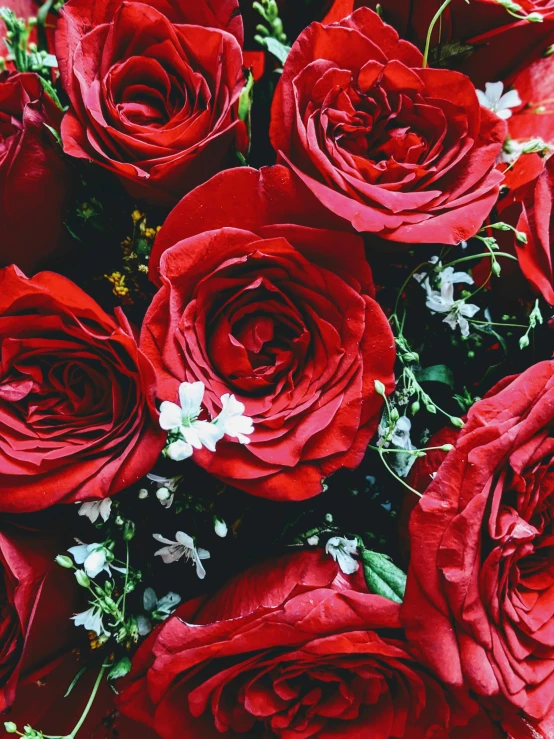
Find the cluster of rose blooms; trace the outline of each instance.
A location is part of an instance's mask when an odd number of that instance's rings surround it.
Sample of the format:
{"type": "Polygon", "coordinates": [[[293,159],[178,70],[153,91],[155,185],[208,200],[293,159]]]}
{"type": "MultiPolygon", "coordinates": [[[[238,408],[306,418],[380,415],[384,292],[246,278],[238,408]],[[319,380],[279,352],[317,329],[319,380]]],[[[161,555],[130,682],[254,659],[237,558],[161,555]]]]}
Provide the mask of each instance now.
{"type": "MultiPolygon", "coordinates": [[[[433,451],[417,459],[408,479],[413,508],[409,530],[410,560],[404,597],[387,597],[368,588],[355,541],[339,537],[266,559],[263,552],[250,552],[253,567],[191,601],[181,589],[177,565],[169,601],[144,594],[161,621],[120,637],[130,662],[109,688],[88,671],[68,698],[62,698],[90,649],[73,650],[83,625],[99,643],[104,672],[111,663],[109,614],[124,611],[130,570],[127,560],[123,596],[94,582],[114,570],[110,548],[80,542],[61,557],[60,540],[48,528],[61,503],[102,523],[120,494],[141,484],[162,457],[184,476],[196,464],[221,483],[255,497],[281,502],[315,499],[333,473],[358,468],[379,431],[394,392],[398,340],[372,277],[372,266],[433,245],[450,259],[495,221],[501,223],[501,244],[543,306],[554,306],[553,212],[554,155],[554,4],[549,0],[357,1],[254,3],[300,33],[289,45],[265,30],[266,50],[248,48],[259,18],[251,3],[234,0],[70,0],[64,3],[11,0],[2,32],[8,43],[0,79],[0,704],[7,735],[78,737],[164,737],[399,738],[553,739],[554,723],[554,360],[541,361],[503,380],[428,442],[433,451]],[[106,169],[135,205],[164,214],[147,263],[154,294],[138,328],[119,307],[111,314],[63,273],[65,256],[78,247],[65,226],[81,165],[106,169]],[[249,150],[264,124],[251,109],[251,86],[268,73],[276,78],[269,133],[277,164],[247,167],[249,150]],[[30,29],[30,52],[13,49],[15,20],[38,15],[44,25],[30,29]],[[58,68],[32,68],[41,35],[58,68]],[[83,588],[103,605],[83,606],[83,588]],[[84,710],[81,688],[97,697],[84,710]]],[[[477,307],[454,297],[454,286],[474,279],[442,265],[442,288],[421,275],[429,309],[466,337],[477,307]]],[[[208,553],[180,529],[174,541],[152,531],[166,564],[192,557],[201,578],[208,553]]],[[[486,242],[495,266],[495,239],[486,242]]],[[[171,506],[174,490],[158,498],[171,506]]]]}

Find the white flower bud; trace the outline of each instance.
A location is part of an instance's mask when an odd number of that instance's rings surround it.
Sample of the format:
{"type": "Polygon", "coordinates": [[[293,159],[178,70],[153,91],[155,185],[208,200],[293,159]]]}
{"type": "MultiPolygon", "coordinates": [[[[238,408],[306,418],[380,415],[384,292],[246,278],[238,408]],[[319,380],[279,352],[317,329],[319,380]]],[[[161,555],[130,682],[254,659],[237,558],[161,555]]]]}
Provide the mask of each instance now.
{"type": "Polygon", "coordinates": [[[227,536],[228,530],[226,523],[223,519],[221,519],[216,516],[214,519],[214,529],[217,536],[224,538],[227,536]]]}
{"type": "Polygon", "coordinates": [[[159,501],[161,502],[165,502],[170,498],[171,494],[167,487],[160,487],[156,492],[156,496],[159,501]]]}
{"type": "Polygon", "coordinates": [[[147,499],[149,495],[148,490],[145,488],[143,488],[139,490],[138,497],[141,500],[147,499]]]}
{"type": "Polygon", "coordinates": [[[316,535],[311,535],[307,540],[307,544],[310,546],[317,546],[319,543],[319,537],[316,535]]]}

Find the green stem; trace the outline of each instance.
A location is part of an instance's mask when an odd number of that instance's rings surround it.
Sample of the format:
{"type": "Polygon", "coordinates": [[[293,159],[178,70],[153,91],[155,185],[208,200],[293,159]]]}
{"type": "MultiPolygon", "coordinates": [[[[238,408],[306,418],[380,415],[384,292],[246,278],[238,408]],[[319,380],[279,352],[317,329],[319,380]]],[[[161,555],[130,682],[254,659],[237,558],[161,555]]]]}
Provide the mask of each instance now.
{"type": "MultiPolygon", "coordinates": [[[[474,260],[479,258],[490,257],[490,250],[489,252],[463,257],[448,263],[444,266],[453,266],[460,263],[469,261],[474,260]]],[[[495,257],[502,257],[511,259],[515,261],[518,261],[517,257],[511,254],[503,252],[493,252],[495,257]]]]}
{"type": "Polygon", "coordinates": [[[383,450],[378,448],[379,455],[383,464],[391,475],[399,482],[411,492],[421,498],[422,494],[413,488],[400,478],[388,464],[383,454],[383,450]]]}
{"type": "Polygon", "coordinates": [[[472,323],[482,325],[494,326],[501,327],[510,327],[526,329],[529,328],[525,325],[508,323],[498,323],[485,321],[481,321],[471,318],[466,319],[472,323]]]}
{"type": "Polygon", "coordinates": [[[123,596],[122,609],[122,619],[124,620],[125,617],[126,601],[127,588],[129,575],[129,559],[130,561],[129,552],[129,543],[130,542],[126,541],[126,571],[125,576],[123,596]]]}
{"type": "Polygon", "coordinates": [[[103,676],[107,666],[103,664],[100,670],[92,690],[91,694],[80,719],[70,734],[63,738],[65,739],[74,739],[84,723],[88,715],[96,697],[103,676]]]}
{"type": "Polygon", "coordinates": [[[444,11],[448,6],[452,0],[444,0],[444,1],[433,18],[429,26],[426,39],[425,47],[422,64],[423,68],[427,68],[428,59],[430,48],[431,39],[434,28],[437,22],[441,17],[444,11]]]}

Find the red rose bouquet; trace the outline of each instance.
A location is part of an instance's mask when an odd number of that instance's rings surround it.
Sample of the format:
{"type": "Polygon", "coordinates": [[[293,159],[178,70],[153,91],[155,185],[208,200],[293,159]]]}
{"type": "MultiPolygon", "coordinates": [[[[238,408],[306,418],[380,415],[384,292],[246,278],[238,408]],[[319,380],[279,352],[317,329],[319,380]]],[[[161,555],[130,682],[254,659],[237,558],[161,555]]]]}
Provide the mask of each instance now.
{"type": "Polygon", "coordinates": [[[554,739],[554,265],[554,4],[527,0],[364,1],[360,0],[9,0],[0,7],[0,536],[0,709],[5,734],[32,739],[197,739],[252,737],[291,739],[554,739]]]}

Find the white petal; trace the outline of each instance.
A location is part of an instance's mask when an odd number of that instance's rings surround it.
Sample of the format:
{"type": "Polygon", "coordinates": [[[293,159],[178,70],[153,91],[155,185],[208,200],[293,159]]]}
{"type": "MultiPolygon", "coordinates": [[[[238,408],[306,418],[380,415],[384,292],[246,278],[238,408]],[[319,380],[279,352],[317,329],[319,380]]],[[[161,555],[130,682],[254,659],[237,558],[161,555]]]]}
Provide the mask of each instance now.
{"type": "Polygon", "coordinates": [[[204,579],[206,575],[206,571],[204,567],[201,562],[200,558],[196,552],[195,551],[195,555],[194,559],[196,567],[196,572],[199,579],[204,579]]]}
{"type": "Polygon", "coordinates": [[[178,531],[176,534],[176,540],[180,545],[189,549],[194,549],[195,547],[193,538],[184,532],[178,531]]]}
{"type": "Polygon", "coordinates": [[[460,314],[467,317],[473,317],[480,309],[478,305],[472,304],[464,304],[460,308],[460,314]]]}
{"type": "Polygon", "coordinates": [[[100,549],[89,554],[89,555],[84,562],[84,568],[87,575],[93,580],[100,572],[104,570],[106,563],[106,557],[104,551],[100,549]]]}
{"type": "Polygon", "coordinates": [[[458,322],[462,336],[465,337],[469,336],[470,331],[469,330],[469,324],[467,320],[463,317],[461,315],[458,322]]]}
{"type": "Polygon", "coordinates": [[[337,562],[341,570],[345,574],[350,575],[356,572],[359,568],[359,562],[346,552],[340,551],[337,554],[337,562]]]}
{"type": "Polygon", "coordinates": [[[171,591],[158,601],[156,610],[160,612],[169,614],[173,610],[174,610],[181,601],[181,596],[171,591]]]}
{"type": "Polygon", "coordinates": [[[195,551],[197,551],[198,556],[201,560],[210,559],[211,556],[209,551],[206,550],[202,548],[199,548],[195,551]]]}
{"type": "Polygon", "coordinates": [[[489,101],[486,94],[481,90],[476,90],[476,93],[479,103],[481,106],[489,108],[489,101]]]}
{"type": "Polygon", "coordinates": [[[157,541],[168,545],[175,545],[176,543],[177,542],[173,541],[167,539],[161,535],[159,534],[153,534],[153,538],[157,541]]]}
{"type": "Polygon", "coordinates": [[[514,108],[520,106],[522,102],[518,92],[515,88],[507,92],[500,98],[499,103],[499,109],[514,108]]]}
{"type": "Polygon", "coordinates": [[[166,431],[178,429],[182,422],[182,413],[180,408],[176,404],[169,401],[163,401],[160,406],[160,411],[159,424],[162,429],[166,431]]]}
{"type": "Polygon", "coordinates": [[[185,553],[184,549],[178,545],[174,545],[165,547],[155,552],[155,556],[160,556],[165,564],[170,564],[175,562],[182,558],[185,553]]]}
{"type": "Polygon", "coordinates": [[[174,461],[182,461],[191,457],[193,453],[193,447],[187,442],[182,440],[178,440],[171,443],[167,448],[167,456],[174,461]]]}
{"type": "Polygon", "coordinates": [[[201,381],[192,383],[184,382],[179,386],[179,396],[183,418],[188,419],[193,419],[197,418],[201,411],[201,406],[204,394],[204,385],[201,381]]]}
{"type": "Polygon", "coordinates": [[[86,502],[81,505],[78,512],[78,516],[86,516],[92,523],[96,522],[100,514],[100,509],[101,501],[89,501],[91,502],[86,502]]]}
{"type": "Polygon", "coordinates": [[[459,317],[457,311],[453,311],[447,315],[443,320],[446,324],[450,326],[453,330],[455,330],[458,324],[458,319],[459,317]]]}
{"type": "Polygon", "coordinates": [[[89,546],[85,544],[80,544],[80,545],[72,547],[67,550],[73,557],[77,565],[78,564],[83,564],[89,555],[89,546]]]}
{"type": "Polygon", "coordinates": [[[197,433],[199,441],[211,452],[215,452],[217,442],[224,436],[222,429],[215,424],[205,421],[196,421],[192,424],[193,430],[197,433]]]}
{"type": "Polygon", "coordinates": [[[503,83],[500,81],[496,82],[487,82],[485,86],[485,91],[486,97],[489,102],[489,107],[497,105],[502,95],[504,87],[503,83]]]}
{"type": "Polygon", "coordinates": [[[186,442],[192,447],[198,450],[202,448],[202,443],[199,436],[197,429],[191,426],[181,426],[180,429],[181,434],[184,436],[186,442]]]}
{"type": "Polygon", "coordinates": [[[111,511],[112,501],[110,498],[106,498],[100,503],[99,508],[100,515],[105,523],[108,519],[111,511]]]}

